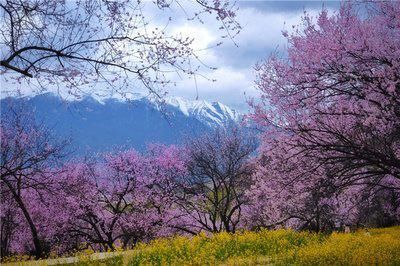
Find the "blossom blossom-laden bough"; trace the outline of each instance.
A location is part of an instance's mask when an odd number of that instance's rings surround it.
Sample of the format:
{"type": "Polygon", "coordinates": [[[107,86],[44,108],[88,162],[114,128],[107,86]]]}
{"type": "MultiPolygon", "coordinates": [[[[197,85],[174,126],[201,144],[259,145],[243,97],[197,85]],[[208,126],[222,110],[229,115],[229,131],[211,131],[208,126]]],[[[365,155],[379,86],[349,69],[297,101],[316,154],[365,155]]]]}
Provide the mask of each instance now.
{"type": "Polygon", "coordinates": [[[77,0],[62,1],[55,0],[7,0],[0,3],[1,26],[0,30],[1,36],[2,56],[0,60],[1,72],[7,82],[20,84],[24,81],[45,90],[57,87],[61,92],[78,95],[84,86],[86,93],[89,86],[95,87],[100,84],[104,87],[114,89],[122,94],[130,93],[128,86],[143,86],[153,93],[158,94],[170,80],[165,74],[173,73],[193,75],[201,69],[213,68],[201,63],[191,37],[173,33],[167,25],[157,25],[147,12],[149,7],[167,17],[169,11],[174,17],[174,12],[182,13],[190,21],[203,19],[209,16],[216,19],[220,27],[222,37],[234,37],[240,30],[240,26],[235,19],[236,4],[224,0],[170,1],[159,0],[155,1],[123,0],[119,1],[77,0]]]}
{"type": "MultiPolygon", "coordinates": [[[[322,11],[315,22],[306,13],[302,25],[292,34],[284,33],[289,42],[286,60],[274,56],[258,66],[258,86],[262,94],[260,101],[252,103],[254,110],[252,117],[257,124],[265,129],[262,139],[260,166],[256,177],[257,183],[253,195],[258,195],[260,200],[257,204],[262,205],[262,199],[273,207],[263,206],[274,223],[282,222],[292,216],[311,211],[314,225],[318,224],[317,218],[323,209],[324,216],[340,205],[340,200],[345,205],[356,199],[361,200],[361,192],[371,191],[365,197],[383,202],[384,193],[392,195],[391,212],[399,214],[400,142],[400,2],[387,1],[377,3],[363,2],[363,9],[367,12],[361,16],[356,13],[357,7],[350,3],[344,3],[338,12],[330,17],[327,11],[322,11]],[[310,199],[314,207],[306,207],[310,199]],[[350,198],[344,198],[347,192],[350,198]],[[303,212],[297,208],[305,208],[303,212]]],[[[298,219],[310,224],[301,214],[298,219]]]]}

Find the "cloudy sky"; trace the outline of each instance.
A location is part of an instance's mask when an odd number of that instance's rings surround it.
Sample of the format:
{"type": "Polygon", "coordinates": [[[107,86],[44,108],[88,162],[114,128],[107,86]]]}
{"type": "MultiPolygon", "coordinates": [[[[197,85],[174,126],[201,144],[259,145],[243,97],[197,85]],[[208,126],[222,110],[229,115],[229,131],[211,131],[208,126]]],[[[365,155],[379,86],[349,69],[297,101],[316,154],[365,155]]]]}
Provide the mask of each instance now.
{"type": "MultiPolygon", "coordinates": [[[[335,1],[242,1],[237,2],[239,9],[237,13],[238,20],[243,28],[242,32],[232,41],[226,39],[222,46],[207,50],[201,54],[203,61],[210,65],[218,67],[216,71],[209,73],[205,76],[218,81],[212,82],[200,77],[196,78],[198,92],[193,79],[176,79],[177,86],[169,90],[169,95],[180,96],[195,99],[198,93],[200,99],[222,102],[240,111],[247,111],[246,98],[258,95],[254,85],[254,75],[253,68],[256,63],[266,58],[275,51],[284,51],[286,45],[286,40],[282,35],[282,30],[291,30],[293,25],[298,25],[301,21],[301,17],[305,11],[316,16],[324,7],[330,11],[338,10],[339,2],[335,1]]],[[[194,35],[197,47],[208,47],[219,41],[219,34],[214,23],[210,21],[202,25],[190,24],[177,20],[173,26],[178,31],[182,31],[194,35]]]]}
{"type": "MultiPolygon", "coordinates": [[[[331,12],[336,11],[341,3],[334,1],[271,1],[259,0],[253,1],[239,0],[235,3],[239,9],[237,13],[237,19],[243,28],[241,32],[233,41],[226,38],[221,46],[213,47],[221,41],[221,33],[218,29],[220,25],[212,16],[205,17],[203,23],[196,21],[188,21],[187,13],[171,9],[169,14],[156,8],[152,1],[148,0],[143,2],[148,8],[142,11],[151,25],[168,25],[168,30],[174,34],[180,33],[194,38],[194,48],[198,50],[197,54],[206,65],[213,67],[218,67],[216,71],[205,70],[201,72],[206,78],[197,75],[193,78],[175,76],[171,78],[176,85],[166,88],[170,96],[180,96],[190,99],[197,99],[211,101],[219,101],[241,112],[248,110],[246,99],[258,95],[254,85],[255,74],[253,70],[256,63],[266,59],[273,51],[285,52],[286,40],[282,35],[282,30],[292,31],[292,26],[301,24],[301,18],[305,11],[315,16],[324,8],[331,12]],[[168,18],[172,16],[172,22],[168,18]],[[217,81],[212,82],[213,78],[217,81]]],[[[22,93],[32,93],[32,89],[28,86],[17,84],[19,92],[23,88],[22,93]]],[[[194,5],[190,6],[191,1],[179,1],[190,5],[186,7],[189,13],[194,5]]],[[[14,85],[8,84],[2,88],[12,89],[14,85]]],[[[0,82],[2,86],[6,84],[1,77],[0,82]]],[[[137,88],[131,88],[136,92],[141,91],[137,88]]],[[[2,96],[7,95],[2,92],[2,96]]]]}

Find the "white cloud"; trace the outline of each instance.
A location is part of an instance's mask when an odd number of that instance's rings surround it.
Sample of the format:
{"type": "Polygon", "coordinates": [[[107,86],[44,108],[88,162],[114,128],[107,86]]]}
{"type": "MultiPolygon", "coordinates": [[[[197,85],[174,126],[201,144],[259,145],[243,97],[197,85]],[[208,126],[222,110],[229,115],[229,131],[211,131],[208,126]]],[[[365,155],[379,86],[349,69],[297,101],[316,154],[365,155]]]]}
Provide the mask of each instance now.
{"type": "Polygon", "coordinates": [[[202,26],[194,26],[187,23],[184,23],[186,24],[175,26],[171,32],[175,35],[192,38],[194,39],[193,45],[193,49],[198,50],[204,49],[211,45],[217,39],[215,35],[214,37],[212,34],[206,27],[202,26]]]}

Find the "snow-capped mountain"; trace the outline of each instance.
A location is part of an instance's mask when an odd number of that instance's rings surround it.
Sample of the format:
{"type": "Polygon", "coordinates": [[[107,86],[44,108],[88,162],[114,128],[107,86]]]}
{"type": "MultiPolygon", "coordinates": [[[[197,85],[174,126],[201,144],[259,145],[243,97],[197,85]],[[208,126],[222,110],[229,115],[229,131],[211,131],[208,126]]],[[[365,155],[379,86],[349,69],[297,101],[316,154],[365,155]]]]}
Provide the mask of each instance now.
{"type": "Polygon", "coordinates": [[[239,120],[239,116],[236,111],[231,109],[225,105],[219,102],[214,102],[210,103],[206,101],[202,100],[191,100],[185,99],[181,97],[170,97],[165,99],[165,104],[170,110],[173,106],[185,115],[189,117],[193,117],[197,119],[204,124],[211,127],[223,126],[233,122],[239,120]]]}
{"type": "Polygon", "coordinates": [[[222,103],[193,100],[189,100],[179,97],[166,97],[162,102],[146,97],[137,96],[129,101],[111,98],[107,99],[96,99],[90,96],[67,101],[52,94],[48,93],[31,97],[19,98],[8,98],[0,100],[2,112],[10,104],[22,104],[31,109],[38,119],[54,130],[56,134],[67,138],[71,138],[78,152],[110,150],[116,146],[121,147],[133,147],[140,150],[144,149],[146,144],[154,142],[169,144],[179,144],[187,138],[201,134],[221,126],[225,126],[239,121],[239,114],[222,103]]]}

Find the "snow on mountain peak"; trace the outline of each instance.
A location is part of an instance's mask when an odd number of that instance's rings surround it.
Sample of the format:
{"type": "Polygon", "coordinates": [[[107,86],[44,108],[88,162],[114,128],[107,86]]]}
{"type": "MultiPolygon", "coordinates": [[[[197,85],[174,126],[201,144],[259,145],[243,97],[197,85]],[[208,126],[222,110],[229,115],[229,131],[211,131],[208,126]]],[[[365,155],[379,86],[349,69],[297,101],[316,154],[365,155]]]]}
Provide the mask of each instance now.
{"type": "MultiPolygon", "coordinates": [[[[165,111],[167,115],[174,114],[178,112],[182,113],[184,116],[196,119],[203,124],[212,128],[231,124],[239,121],[240,115],[234,110],[219,102],[210,102],[203,100],[191,100],[181,97],[166,97],[160,100],[152,97],[142,95],[138,93],[133,93],[124,97],[102,97],[94,95],[82,95],[77,98],[72,97],[64,98],[67,102],[80,102],[84,104],[93,103],[104,105],[111,100],[113,102],[118,102],[122,104],[126,102],[135,103],[133,102],[138,101],[153,105],[159,111],[165,111]]],[[[29,98],[33,98],[37,96],[46,97],[51,97],[60,98],[62,96],[52,93],[44,93],[44,94],[28,97],[29,98]]]]}
{"type": "Polygon", "coordinates": [[[239,120],[239,116],[237,112],[231,109],[227,106],[219,102],[213,102],[211,103],[204,100],[189,100],[182,97],[168,97],[164,100],[167,110],[169,105],[170,106],[177,109],[187,116],[193,117],[205,124],[212,127],[226,125],[239,120]]]}

